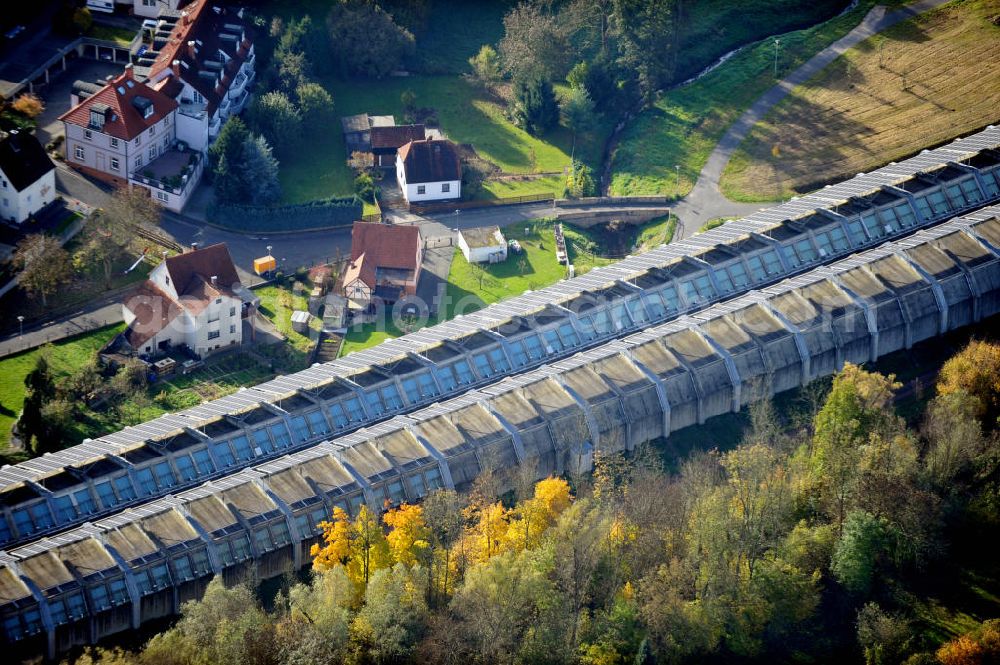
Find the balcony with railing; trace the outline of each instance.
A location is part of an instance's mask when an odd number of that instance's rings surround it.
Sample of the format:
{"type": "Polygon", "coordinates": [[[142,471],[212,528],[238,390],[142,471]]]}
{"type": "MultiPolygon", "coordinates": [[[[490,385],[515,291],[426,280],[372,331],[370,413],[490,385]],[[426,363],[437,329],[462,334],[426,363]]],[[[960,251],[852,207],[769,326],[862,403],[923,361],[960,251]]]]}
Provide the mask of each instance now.
{"type": "Polygon", "coordinates": [[[182,151],[176,148],[172,148],[165,151],[155,159],[131,174],[130,181],[134,184],[140,185],[178,195],[182,195],[184,191],[196,183],[201,164],[202,156],[198,150],[186,150],[182,151]]]}

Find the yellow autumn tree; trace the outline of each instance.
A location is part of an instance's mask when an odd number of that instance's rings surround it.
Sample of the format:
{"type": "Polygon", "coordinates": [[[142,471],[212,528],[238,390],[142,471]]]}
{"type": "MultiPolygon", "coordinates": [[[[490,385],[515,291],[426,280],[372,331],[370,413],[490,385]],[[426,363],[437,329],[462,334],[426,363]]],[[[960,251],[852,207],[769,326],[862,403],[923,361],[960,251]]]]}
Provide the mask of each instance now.
{"type": "Polygon", "coordinates": [[[505,542],[508,529],[508,520],[509,514],[500,501],[483,507],[478,512],[478,519],[468,532],[468,540],[461,545],[467,550],[470,560],[477,562],[484,562],[505,550],[505,542]]]}
{"type": "Polygon", "coordinates": [[[570,485],[563,479],[551,476],[536,483],[533,497],[520,502],[513,510],[507,535],[508,547],[516,551],[532,549],[538,545],[544,532],[553,525],[571,503],[570,485]]]}
{"type": "Polygon", "coordinates": [[[366,505],[362,504],[355,519],[351,521],[345,511],[335,507],[332,521],[320,523],[323,533],[323,545],[314,545],[311,550],[314,566],[321,572],[338,565],[345,565],[348,576],[360,592],[366,587],[371,576],[377,570],[391,566],[392,558],[387,539],[378,518],[370,511],[366,505]]]}
{"type": "Polygon", "coordinates": [[[366,587],[373,573],[380,569],[390,567],[392,560],[387,539],[377,516],[372,513],[363,503],[352,526],[353,534],[350,559],[347,564],[348,577],[362,588],[366,587]]]}
{"type": "Polygon", "coordinates": [[[963,392],[977,401],[977,415],[982,418],[987,425],[994,422],[1000,414],[1000,344],[973,340],[960,352],[947,361],[942,368],[938,381],[938,392],[942,395],[963,392]]]}
{"type": "Polygon", "coordinates": [[[349,515],[341,508],[335,506],[331,520],[322,522],[318,525],[323,531],[323,545],[314,544],[309,552],[313,558],[313,566],[320,571],[326,571],[338,565],[346,565],[351,553],[351,525],[349,515]]]}
{"type": "Polygon", "coordinates": [[[422,560],[424,553],[428,550],[430,533],[423,516],[422,506],[403,503],[399,508],[387,511],[383,517],[383,521],[391,529],[387,537],[389,549],[394,561],[411,567],[422,560]]]}

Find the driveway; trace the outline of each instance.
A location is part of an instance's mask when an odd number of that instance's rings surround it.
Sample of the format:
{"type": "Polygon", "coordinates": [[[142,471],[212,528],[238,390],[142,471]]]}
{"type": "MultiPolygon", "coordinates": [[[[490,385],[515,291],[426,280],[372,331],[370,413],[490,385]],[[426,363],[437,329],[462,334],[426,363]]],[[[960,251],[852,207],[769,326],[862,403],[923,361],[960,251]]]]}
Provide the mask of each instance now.
{"type": "Polygon", "coordinates": [[[64,135],[64,126],[57,118],[70,109],[70,97],[74,80],[84,80],[90,82],[104,81],[105,76],[119,74],[122,70],[122,63],[117,64],[76,58],[68,62],[66,72],[54,73],[49,83],[39,94],[45,104],[45,109],[38,119],[38,128],[35,135],[44,146],[55,137],[64,135]]]}
{"type": "Polygon", "coordinates": [[[447,288],[447,280],[455,249],[450,245],[442,247],[425,249],[423,259],[421,275],[417,290],[417,298],[429,306],[431,316],[436,313],[447,288]]]}

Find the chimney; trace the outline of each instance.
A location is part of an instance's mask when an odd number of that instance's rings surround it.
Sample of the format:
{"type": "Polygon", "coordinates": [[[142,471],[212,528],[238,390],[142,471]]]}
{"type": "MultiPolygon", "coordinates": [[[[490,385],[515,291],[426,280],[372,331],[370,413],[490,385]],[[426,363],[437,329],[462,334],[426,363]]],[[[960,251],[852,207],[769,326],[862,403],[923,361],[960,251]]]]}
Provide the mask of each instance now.
{"type": "Polygon", "coordinates": [[[180,69],[181,61],[176,59],[172,61],[172,70],[175,76],[180,77],[180,69]]]}
{"type": "Polygon", "coordinates": [[[197,49],[195,41],[187,41],[188,51],[191,58],[197,58],[197,49]]]}
{"type": "Polygon", "coordinates": [[[193,251],[197,251],[198,247],[198,243],[196,242],[192,242],[190,245],[190,249],[193,253],[193,251]]]}
{"type": "Polygon", "coordinates": [[[210,279],[211,279],[211,284],[214,286],[218,285],[217,284],[217,276],[213,275],[212,275],[210,279]]]}
{"type": "Polygon", "coordinates": [[[132,63],[130,63],[124,66],[124,72],[126,80],[130,80],[134,79],[134,67],[132,63]]]}

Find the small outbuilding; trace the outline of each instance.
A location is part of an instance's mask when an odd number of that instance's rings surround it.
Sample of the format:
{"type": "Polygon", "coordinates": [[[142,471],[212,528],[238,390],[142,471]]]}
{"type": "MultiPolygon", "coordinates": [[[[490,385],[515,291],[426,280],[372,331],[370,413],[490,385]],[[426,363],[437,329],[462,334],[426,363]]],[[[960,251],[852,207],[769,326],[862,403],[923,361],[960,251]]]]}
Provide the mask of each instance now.
{"type": "Polygon", "coordinates": [[[500,263],[507,260],[508,246],[499,226],[491,226],[460,230],[458,234],[458,246],[469,263],[500,263]]]}
{"type": "Polygon", "coordinates": [[[313,316],[308,312],[304,310],[296,310],[292,312],[291,319],[292,330],[301,334],[306,334],[309,328],[309,324],[313,316]]]}

